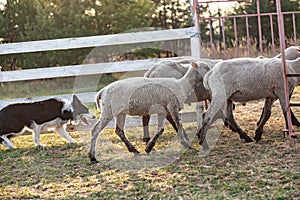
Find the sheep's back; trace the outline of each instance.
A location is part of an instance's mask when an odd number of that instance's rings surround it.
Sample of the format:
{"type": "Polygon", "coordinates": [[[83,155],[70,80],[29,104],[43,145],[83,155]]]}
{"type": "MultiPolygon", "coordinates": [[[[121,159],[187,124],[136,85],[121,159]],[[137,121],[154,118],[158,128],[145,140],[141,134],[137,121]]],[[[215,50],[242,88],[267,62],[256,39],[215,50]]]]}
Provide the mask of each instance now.
{"type": "Polygon", "coordinates": [[[162,112],[161,106],[164,107],[171,103],[177,109],[181,109],[183,105],[183,94],[181,94],[182,86],[178,84],[178,80],[170,78],[158,78],[154,79],[148,78],[138,77],[136,78],[131,78],[118,81],[111,84],[106,88],[105,92],[102,96],[102,103],[107,105],[110,104],[110,108],[114,114],[117,113],[121,113],[133,115],[145,115],[145,114],[162,112]],[[158,104],[161,107],[157,108],[158,104]]]}
{"type": "MultiPolygon", "coordinates": [[[[211,71],[204,79],[207,85],[210,90],[219,90],[219,92],[225,92],[227,98],[230,98],[235,101],[246,101],[258,99],[263,98],[270,96],[274,96],[275,89],[283,89],[283,84],[282,65],[280,60],[276,59],[258,59],[245,58],[241,59],[234,59],[223,61],[216,65],[211,71]],[[223,83],[218,85],[217,89],[214,82],[223,83]],[[221,84],[223,88],[219,88],[221,84]]],[[[288,72],[294,72],[293,68],[289,65],[287,65],[288,72]]],[[[291,84],[294,85],[296,81],[293,79],[289,79],[291,84]]]]}

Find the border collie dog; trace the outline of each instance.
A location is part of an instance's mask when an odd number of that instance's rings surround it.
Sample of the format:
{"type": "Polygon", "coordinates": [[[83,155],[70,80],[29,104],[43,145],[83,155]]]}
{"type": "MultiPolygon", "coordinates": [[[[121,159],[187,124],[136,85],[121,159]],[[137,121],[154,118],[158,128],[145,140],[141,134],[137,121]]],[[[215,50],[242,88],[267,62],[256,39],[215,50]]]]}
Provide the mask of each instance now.
{"type": "Polygon", "coordinates": [[[78,121],[80,118],[84,123],[88,123],[85,117],[90,118],[95,118],[95,116],[89,113],[87,107],[83,105],[76,95],[74,95],[72,101],[65,100],[56,98],[52,98],[39,101],[21,103],[17,103],[11,104],[5,107],[0,110],[0,141],[5,147],[10,148],[14,148],[13,143],[8,139],[19,135],[23,134],[26,130],[32,132],[34,136],[34,143],[38,146],[45,146],[40,143],[40,133],[50,131],[48,130],[53,130],[58,133],[61,137],[65,138],[68,142],[73,143],[77,143],[66,131],[64,125],[69,121],[78,121]]]}

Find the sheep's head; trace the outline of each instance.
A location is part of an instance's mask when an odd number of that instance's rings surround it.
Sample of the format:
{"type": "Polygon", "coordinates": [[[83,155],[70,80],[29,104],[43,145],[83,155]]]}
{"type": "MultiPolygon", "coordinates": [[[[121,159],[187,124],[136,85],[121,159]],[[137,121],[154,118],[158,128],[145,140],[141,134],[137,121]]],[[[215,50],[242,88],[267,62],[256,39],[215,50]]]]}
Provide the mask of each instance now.
{"type": "Polygon", "coordinates": [[[205,61],[196,61],[198,62],[193,62],[191,63],[192,67],[196,68],[201,75],[202,79],[208,71],[210,71],[211,68],[210,67],[205,61]]]}
{"type": "Polygon", "coordinates": [[[198,66],[196,62],[191,62],[191,66],[194,68],[198,68],[198,66]]]}

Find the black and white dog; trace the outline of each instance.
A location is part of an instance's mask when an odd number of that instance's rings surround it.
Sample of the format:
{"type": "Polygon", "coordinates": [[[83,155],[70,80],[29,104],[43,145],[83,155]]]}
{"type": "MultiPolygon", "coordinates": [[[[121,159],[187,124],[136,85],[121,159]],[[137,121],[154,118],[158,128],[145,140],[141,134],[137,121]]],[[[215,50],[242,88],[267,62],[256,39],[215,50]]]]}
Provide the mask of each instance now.
{"type": "Polygon", "coordinates": [[[40,132],[46,132],[52,130],[56,132],[71,143],[77,143],[66,131],[64,125],[69,121],[78,121],[80,118],[84,123],[88,123],[85,117],[90,118],[95,118],[95,116],[89,113],[88,108],[82,104],[76,95],[74,95],[72,101],[65,100],[56,98],[52,98],[44,100],[38,101],[21,103],[17,103],[11,104],[5,107],[0,110],[0,143],[9,148],[14,148],[13,143],[8,139],[24,133],[26,130],[32,132],[34,136],[34,141],[37,146],[45,146],[40,143],[40,132]]]}

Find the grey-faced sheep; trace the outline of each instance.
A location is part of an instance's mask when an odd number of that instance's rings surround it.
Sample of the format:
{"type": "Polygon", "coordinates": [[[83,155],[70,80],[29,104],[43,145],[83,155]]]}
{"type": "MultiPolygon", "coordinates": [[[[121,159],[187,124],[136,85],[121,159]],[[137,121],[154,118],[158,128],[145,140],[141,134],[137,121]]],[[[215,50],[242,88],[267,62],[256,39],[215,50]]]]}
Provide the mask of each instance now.
{"type": "MultiPolygon", "coordinates": [[[[264,107],[263,118],[256,130],[255,138],[257,142],[261,137],[263,126],[269,118],[271,114],[271,106],[276,99],[279,99],[280,103],[285,119],[287,114],[283,81],[283,68],[281,59],[273,58],[267,59],[260,59],[244,58],[240,59],[233,59],[220,62],[204,77],[204,85],[211,93],[212,103],[205,114],[204,112],[202,128],[197,132],[200,142],[204,149],[208,148],[205,138],[208,128],[211,124],[213,119],[218,111],[224,109],[226,113],[227,120],[233,124],[230,125],[236,126],[238,133],[248,135],[241,129],[240,129],[234,120],[232,110],[232,104],[234,101],[243,103],[249,101],[265,98],[266,99],[264,107]]],[[[296,60],[292,61],[286,61],[287,65],[287,73],[300,73],[300,57],[296,60]]],[[[289,87],[289,91],[293,91],[294,87],[300,83],[296,78],[288,78],[289,87]]]]}
{"type": "MultiPolygon", "coordinates": [[[[288,60],[294,60],[298,58],[299,56],[298,50],[300,49],[300,46],[291,46],[285,49],[285,59],[288,60]]],[[[281,58],[281,53],[276,56],[274,57],[277,58],[281,58]]]]}
{"type": "MultiPolygon", "coordinates": [[[[151,78],[174,78],[179,79],[183,77],[187,71],[189,66],[185,63],[196,62],[196,59],[191,57],[182,57],[180,58],[175,58],[171,60],[162,61],[151,67],[144,75],[144,77],[151,78]]],[[[188,98],[187,98],[185,103],[189,103],[198,102],[204,100],[209,99],[210,96],[209,91],[204,88],[202,83],[202,79],[200,80],[196,80],[200,82],[188,98]]],[[[200,65],[198,69],[202,76],[202,77],[220,60],[201,59],[200,61],[198,58],[198,62],[202,63],[203,62],[208,65],[200,65]]],[[[142,117],[143,125],[143,141],[147,143],[150,141],[149,129],[149,125],[150,115],[146,115],[142,117]]],[[[177,129],[172,120],[173,119],[167,118],[175,130],[177,131],[177,129]]],[[[162,121],[157,123],[163,123],[162,121]]],[[[204,108],[199,108],[202,109],[204,108]]]]}
{"type": "MultiPolygon", "coordinates": [[[[288,60],[294,60],[300,57],[300,47],[298,46],[292,46],[285,49],[285,59],[288,60]]],[[[294,114],[292,110],[291,111],[291,116],[292,124],[296,126],[300,126],[300,123],[294,114]]],[[[258,126],[263,118],[263,117],[264,109],[260,118],[257,123],[257,127],[258,126]]],[[[281,53],[274,57],[275,58],[280,58],[281,60],[281,53]]],[[[292,91],[290,94],[290,99],[292,95],[292,91]]],[[[264,56],[263,58],[265,58],[264,56]]]]}
{"type": "MultiPolygon", "coordinates": [[[[99,109],[101,99],[101,116],[94,126],[91,131],[91,144],[89,152],[89,156],[92,163],[97,162],[95,155],[95,146],[99,134],[114,117],[116,118],[116,125],[115,132],[125,144],[129,151],[135,153],[139,153],[126,137],[124,131],[125,119],[126,115],[136,115],[141,116],[158,113],[158,118],[168,117],[167,116],[171,117],[178,129],[177,134],[181,144],[185,147],[189,147],[188,139],[184,133],[184,130],[180,121],[179,112],[182,108],[187,97],[188,97],[195,87],[198,79],[202,78],[198,70],[196,65],[193,64],[181,79],[167,78],[150,78],[138,77],[125,79],[114,82],[110,84],[98,92],[96,100],[99,109]]],[[[149,153],[155,144],[155,141],[164,130],[163,124],[159,124],[159,130],[153,138],[147,145],[146,152],[149,153]]]]}
{"type": "MultiPolygon", "coordinates": [[[[144,76],[152,78],[165,77],[173,77],[178,79],[182,77],[188,68],[185,65],[179,64],[184,62],[182,58],[179,63],[172,60],[168,61],[163,61],[153,66],[146,72],[144,76]]],[[[209,90],[203,87],[202,79],[198,79],[199,83],[195,89],[192,94],[196,94],[188,97],[185,103],[189,103],[198,102],[205,100],[210,100],[210,95],[209,90]]],[[[209,67],[204,68],[200,66],[199,67],[201,75],[203,76],[221,60],[203,59],[198,59],[198,61],[194,60],[196,64],[205,62],[209,67]]],[[[143,140],[147,144],[150,139],[148,123],[149,124],[150,117],[151,116],[147,115],[143,117],[143,129],[144,133],[143,140]]],[[[201,110],[201,108],[197,110],[199,115],[197,116],[198,128],[200,128],[202,124],[199,119],[202,115],[204,111],[203,106],[201,110]]],[[[254,141],[249,137],[244,136],[246,135],[240,135],[240,138],[245,140],[246,142],[250,142],[254,141]]],[[[225,119],[223,119],[226,126],[228,125],[230,129],[236,132],[236,130],[227,123],[225,119]]],[[[176,127],[172,121],[172,119],[167,118],[175,130],[177,131],[176,127]]],[[[224,118],[222,111],[216,116],[224,118]]],[[[187,57],[187,58],[190,62],[192,58],[187,57]]],[[[162,121],[157,123],[163,123],[162,121]]]]}

